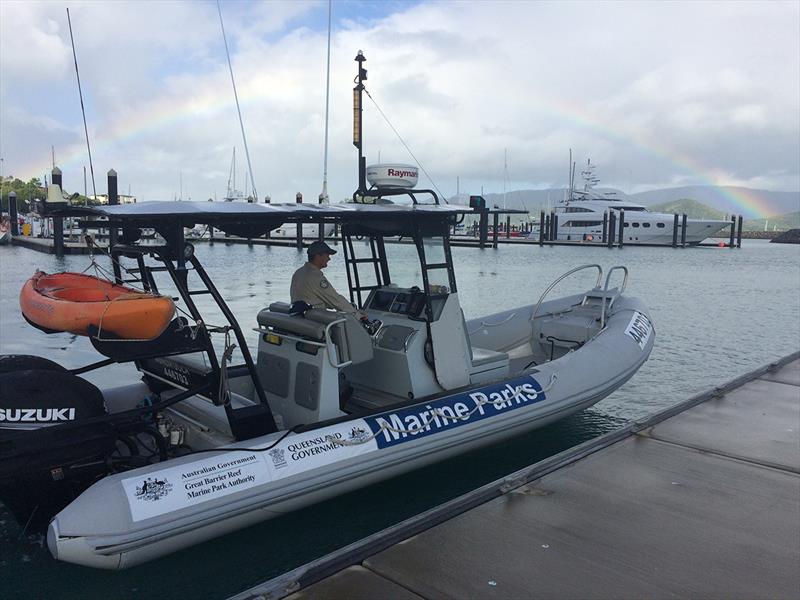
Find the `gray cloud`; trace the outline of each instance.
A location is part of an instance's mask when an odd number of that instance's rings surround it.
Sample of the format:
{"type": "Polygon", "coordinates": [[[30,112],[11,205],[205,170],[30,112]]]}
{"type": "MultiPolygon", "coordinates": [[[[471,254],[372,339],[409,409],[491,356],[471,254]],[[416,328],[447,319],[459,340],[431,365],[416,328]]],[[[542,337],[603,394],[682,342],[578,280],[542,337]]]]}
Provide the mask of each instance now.
{"type": "MultiPolygon", "coordinates": [[[[336,13],[360,5],[334,3],[335,30],[332,51],[329,181],[333,199],[349,197],[355,184],[355,152],[351,144],[352,92],[356,50],[365,50],[371,93],[445,193],[454,194],[457,176],[474,191],[502,191],[504,152],[507,148],[509,179],[520,186],[565,185],[569,147],[581,163],[591,156],[603,184],[631,191],[680,183],[738,184],[771,189],[800,190],[800,10],[796,3],[650,3],[434,2],[415,4],[369,4],[370,18],[336,13]]],[[[239,181],[244,180],[244,157],[215,5],[191,2],[70,3],[98,173],[112,167],[145,199],[172,198],[182,172],[186,194],[198,199],[224,193],[233,145],[240,160],[239,181]]],[[[297,190],[312,198],[321,190],[325,88],[325,3],[223,3],[226,26],[259,194],[290,201],[297,190]]],[[[49,146],[56,145],[57,156],[73,157],[64,169],[67,182],[81,178],[83,140],[64,6],[54,2],[1,3],[0,82],[0,141],[6,172],[39,177],[49,163],[49,146]],[[28,44],[16,44],[14,32],[25,30],[28,44]]],[[[369,101],[365,100],[365,144],[368,160],[411,161],[409,155],[369,101]]]]}

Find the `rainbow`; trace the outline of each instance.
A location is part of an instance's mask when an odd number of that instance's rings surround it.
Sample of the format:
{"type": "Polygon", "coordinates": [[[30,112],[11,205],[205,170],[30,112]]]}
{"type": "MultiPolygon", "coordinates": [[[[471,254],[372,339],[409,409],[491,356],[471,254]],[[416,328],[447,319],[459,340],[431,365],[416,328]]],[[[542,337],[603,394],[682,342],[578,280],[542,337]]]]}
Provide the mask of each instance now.
{"type": "MultiPolygon", "coordinates": [[[[608,120],[589,112],[585,106],[568,102],[561,98],[550,97],[540,94],[530,104],[537,106],[544,113],[561,119],[610,139],[634,145],[639,149],[670,163],[683,172],[690,174],[702,185],[714,187],[733,213],[740,213],[747,217],[769,217],[780,213],[782,209],[754,191],[723,184],[726,175],[704,165],[689,155],[655,142],[640,131],[624,130],[617,124],[611,125],[608,120]]],[[[212,88],[199,95],[194,94],[180,101],[170,98],[151,103],[125,120],[99,132],[92,141],[93,156],[102,156],[121,146],[127,145],[148,133],[156,132],[174,124],[189,123],[199,118],[211,118],[234,110],[233,100],[212,88]]],[[[74,144],[57,162],[66,175],[70,170],[80,168],[86,161],[86,150],[84,144],[74,144]]],[[[245,106],[254,104],[269,97],[271,85],[254,86],[243,95],[245,106]]],[[[25,165],[18,170],[23,173],[40,173],[49,169],[45,161],[25,165]]]]}
{"type": "MultiPolygon", "coordinates": [[[[234,120],[235,106],[229,94],[222,94],[211,90],[199,95],[195,93],[185,99],[178,101],[171,97],[147,104],[143,110],[129,115],[129,118],[102,129],[90,137],[93,158],[109,154],[112,150],[132,143],[145,135],[163,130],[168,127],[184,123],[191,123],[199,118],[206,119],[229,114],[234,120]]],[[[65,184],[68,180],[70,171],[80,169],[87,162],[87,153],[85,143],[75,143],[68,147],[66,153],[57,156],[57,164],[65,175],[65,184]]],[[[19,172],[27,174],[50,172],[49,160],[21,165],[19,172]]],[[[243,106],[255,104],[268,96],[268,86],[259,86],[242,102],[243,106]]]]}
{"type": "Polygon", "coordinates": [[[609,138],[634,145],[641,150],[665,160],[683,171],[691,174],[699,181],[698,185],[704,185],[714,187],[721,198],[731,206],[732,212],[741,214],[747,217],[763,218],[780,214],[783,210],[768,199],[763,197],[756,191],[722,183],[726,176],[717,170],[709,168],[690,156],[675,149],[658,144],[639,131],[627,131],[623,133],[618,126],[613,126],[600,117],[589,113],[586,108],[560,98],[540,96],[530,103],[538,105],[542,110],[609,138]]]}

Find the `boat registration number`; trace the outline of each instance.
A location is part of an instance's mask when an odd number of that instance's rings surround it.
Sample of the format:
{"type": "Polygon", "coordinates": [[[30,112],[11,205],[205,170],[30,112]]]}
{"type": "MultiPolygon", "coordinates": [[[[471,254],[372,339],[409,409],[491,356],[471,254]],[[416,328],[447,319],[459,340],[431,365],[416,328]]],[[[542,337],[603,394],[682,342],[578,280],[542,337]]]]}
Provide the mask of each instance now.
{"type": "Polygon", "coordinates": [[[644,349],[652,333],[653,327],[648,317],[642,313],[636,311],[626,329],[625,333],[633,339],[638,345],[640,349],[644,349]]]}

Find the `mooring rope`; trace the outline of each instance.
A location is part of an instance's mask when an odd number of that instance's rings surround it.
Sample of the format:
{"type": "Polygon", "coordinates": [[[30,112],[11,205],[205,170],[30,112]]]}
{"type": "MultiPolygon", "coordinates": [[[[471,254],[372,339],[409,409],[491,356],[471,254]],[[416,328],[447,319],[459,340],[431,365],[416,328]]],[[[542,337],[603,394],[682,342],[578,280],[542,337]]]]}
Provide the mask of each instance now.
{"type": "MultiPolygon", "coordinates": [[[[116,278],[115,274],[98,264],[95,257],[94,249],[98,250],[102,253],[129,275],[135,274],[115,258],[101,246],[97,245],[91,235],[85,235],[85,241],[91,252],[90,257],[91,264],[80,273],[84,274],[91,269],[93,269],[98,279],[102,278],[112,282],[116,278]]],[[[205,327],[209,333],[215,330],[219,331],[223,331],[225,327],[219,326],[207,326],[203,321],[197,320],[188,312],[173,302],[176,312],[184,316],[189,320],[194,321],[198,327],[205,327]]],[[[148,294],[154,297],[162,297],[162,294],[154,294],[129,283],[131,282],[126,282],[125,286],[131,288],[137,293],[148,294]]],[[[107,342],[116,341],[151,341],[140,339],[104,339],[99,337],[101,331],[98,331],[98,340],[107,342]]],[[[192,339],[196,339],[197,331],[192,331],[192,339]]],[[[107,303],[121,298],[112,299],[107,297],[107,303]]],[[[180,326],[177,331],[181,331],[184,327],[180,326]]],[[[108,305],[103,314],[108,310],[108,305]]]]}
{"type": "Polygon", "coordinates": [[[222,401],[224,405],[228,405],[231,399],[228,374],[227,365],[231,360],[233,352],[236,348],[236,344],[230,343],[230,327],[225,327],[225,349],[220,361],[220,378],[218,392],[218,400],[222,401]]]}

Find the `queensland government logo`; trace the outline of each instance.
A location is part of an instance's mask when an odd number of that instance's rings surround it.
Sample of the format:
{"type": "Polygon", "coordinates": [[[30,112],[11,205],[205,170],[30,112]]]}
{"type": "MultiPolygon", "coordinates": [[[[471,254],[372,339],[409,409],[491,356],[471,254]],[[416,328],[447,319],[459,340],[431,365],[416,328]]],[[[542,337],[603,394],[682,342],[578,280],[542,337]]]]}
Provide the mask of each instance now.
{"type": "Polygon", "coordinates": [[[141,486],[136,486],[135,496],[137,500],[152,501],[157,501],[167,496],[173,490],[173,485],[165,478],[161,479],[149,477],[142,482],[141,486]]]}
{"type": "Polygon", "coordinates": [[[288,466],[284,456],[285,453],[283,449],[277,448],[272,448],[268,453],[273,462],[274,468],[282,468],[288,466]]]}

